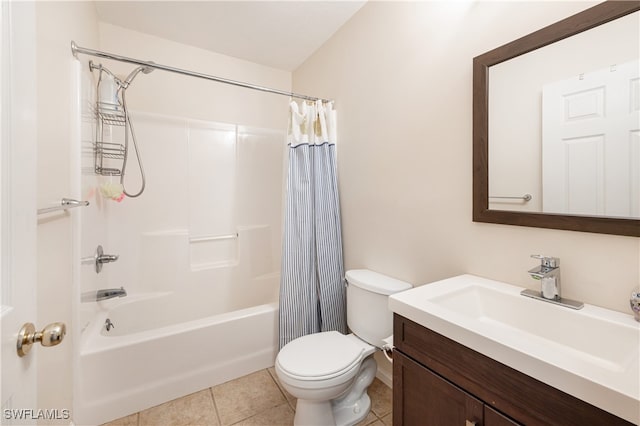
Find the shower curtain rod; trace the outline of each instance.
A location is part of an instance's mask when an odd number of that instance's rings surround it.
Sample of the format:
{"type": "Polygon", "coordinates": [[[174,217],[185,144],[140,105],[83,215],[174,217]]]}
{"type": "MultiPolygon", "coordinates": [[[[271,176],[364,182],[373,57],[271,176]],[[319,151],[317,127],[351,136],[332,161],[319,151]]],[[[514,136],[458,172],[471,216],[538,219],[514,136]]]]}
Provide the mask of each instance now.
{"type": "Polygon", "coordinates": [[[238,81],[228,79],[202,73],[182,69],[155,63],[150,61],[144,61],[119,55],[81,47],[72,40],[71,47],[73,56],[77,58],[78,53],[134,64],[175,73],[214,81],[237,86],[301,99],[312,101],[320,100],[324,102],[331,102],[331,100],[304,95],[294,93],[238,81]]]}

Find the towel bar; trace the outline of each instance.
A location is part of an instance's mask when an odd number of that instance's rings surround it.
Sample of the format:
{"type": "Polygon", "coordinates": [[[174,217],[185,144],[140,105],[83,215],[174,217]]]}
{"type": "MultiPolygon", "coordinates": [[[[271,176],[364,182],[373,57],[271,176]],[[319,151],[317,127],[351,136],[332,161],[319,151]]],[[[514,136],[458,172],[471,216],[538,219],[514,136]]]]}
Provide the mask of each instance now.
{"type": "Polygon", "coordinates": [[[84,206],[89,206],[89,201],[80,201],[66,198],[62,198],[60,205],[56,205],[56,206],[38,209],[37,212],[38,215],[63,210],[84,206]]]}
{"type": "Polygon", "coordinates": [[[489,198],[504,199],[520,199],[525,201],[526,202],[530,201],[532,198],[531,194],[525,194],[522,196],[489,196],[489,198]]]}

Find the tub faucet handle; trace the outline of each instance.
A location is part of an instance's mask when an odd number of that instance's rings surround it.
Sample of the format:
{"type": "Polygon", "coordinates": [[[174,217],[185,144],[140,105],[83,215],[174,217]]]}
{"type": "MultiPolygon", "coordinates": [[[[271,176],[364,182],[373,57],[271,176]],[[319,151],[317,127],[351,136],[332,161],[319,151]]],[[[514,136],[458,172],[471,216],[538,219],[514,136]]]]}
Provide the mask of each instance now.
{"type": "Polygon", "coordinates": [[[99,255],[98,261],[101,263],[109,263],[117,261],[119,257],[118,255],[101,255],[100,257],[99,255]]]}
{"type": "Polygon", "coordinates": [[[103,246],[99,245],[96,250],[95,257],[94,255],[95,261],[95,267],[96,273],[100,273],[102,269],[103,264],[107,263],[111,263],[117,261],[119,257],[118,255],[114,255],[104,254],[103,246]]]}

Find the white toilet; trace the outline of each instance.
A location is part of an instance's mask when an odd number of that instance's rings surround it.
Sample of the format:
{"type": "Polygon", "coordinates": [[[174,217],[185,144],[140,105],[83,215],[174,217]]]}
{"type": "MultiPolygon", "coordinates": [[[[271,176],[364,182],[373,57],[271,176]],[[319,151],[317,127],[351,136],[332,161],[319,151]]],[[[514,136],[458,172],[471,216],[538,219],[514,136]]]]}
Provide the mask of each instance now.
{"type": "Polygon", "coordinates": [[[294,425],[353,425],[364,419],[370,410],[371,402],[366,391],[375,376],[377,368],[373,353],[384,345],[383,339],[390,337],[393,331],[392,314],[388,309],[388,295],[412,288],[411,284],[388,277],[369,270],[353,270],[346,273],[347,287],[347,322],[352,334],[344,335],[336,331],[324,332],[301,337],[290,342],[282,348],[276,359],[275,370],[282,385],[289,393],[298,398],[294,425]]]}

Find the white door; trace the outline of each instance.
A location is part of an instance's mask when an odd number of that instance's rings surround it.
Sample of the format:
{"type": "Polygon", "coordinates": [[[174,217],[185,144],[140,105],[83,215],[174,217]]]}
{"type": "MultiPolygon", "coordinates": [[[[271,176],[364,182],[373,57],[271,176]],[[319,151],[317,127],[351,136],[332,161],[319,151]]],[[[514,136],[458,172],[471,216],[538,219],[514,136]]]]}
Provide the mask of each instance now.
{"type": "Polygon", "coordinates": [[[18,357],[16,348],[18,331],[26,321],[37,324],[36,311],[36,142],[35,41],[35,2],[19,2],[1,1],[0,6],[0,37],[1,53],[0,76],[0,231],[0,274],[1,380],[0,401],[2,408],[0,424],[35,424],[34,418],[37,414],[36,363],[37,347],[24,357],[18,357]]]}
{"type": "Polygon", "coordinates": [[[542,163],[543,189],[543,211],[554,213],[601,215],[613,217],[640,217],[640,94],[639,61],[634,61],[587,73],[579,77],[552,83],[544,86],[542,107],[543,125],[542,163]]]}

